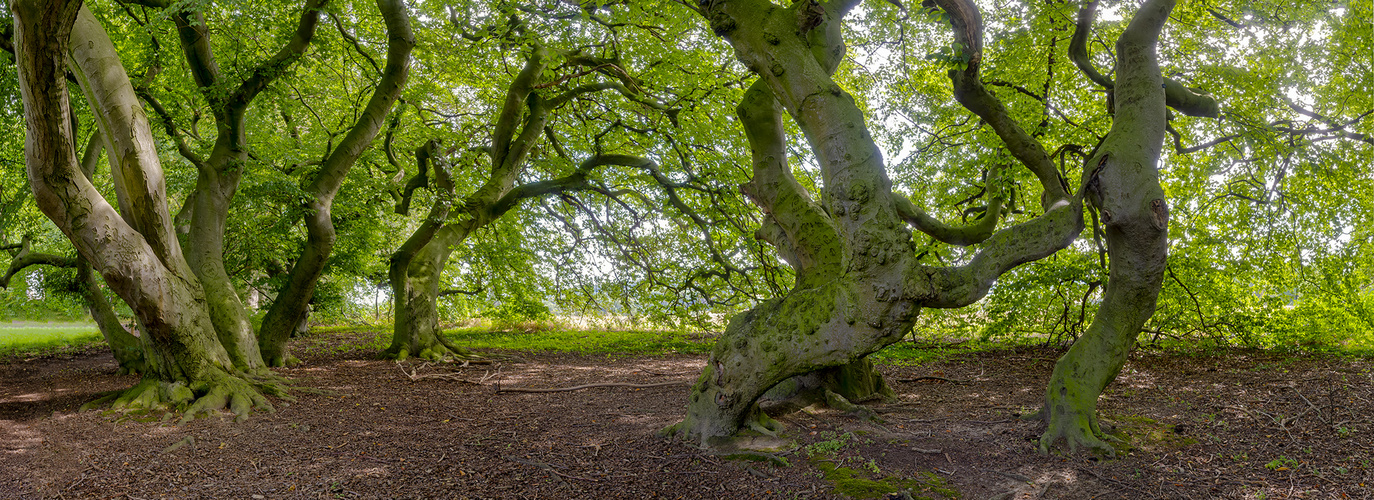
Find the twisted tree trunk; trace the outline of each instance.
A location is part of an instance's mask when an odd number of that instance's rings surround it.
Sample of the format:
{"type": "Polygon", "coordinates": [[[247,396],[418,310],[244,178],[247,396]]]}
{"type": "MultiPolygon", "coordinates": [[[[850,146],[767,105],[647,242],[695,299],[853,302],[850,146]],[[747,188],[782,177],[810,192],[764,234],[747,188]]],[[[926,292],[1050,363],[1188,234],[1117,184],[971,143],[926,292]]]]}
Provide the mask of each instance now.
{"type": "Polygon", "coordinates": [[[1089,328],[1057,362],[1047,389],[1044,407],[1038,415],[1048,425],[1038,444],[1044,453],[1062,439],[1071,452],[1081,448],[1115,454],[1099,426],[1096,404],[1103,389],[1118,375],[1143,325],[1153,314],[1167,261],[1168,211],[1164,193],[1159,183],[1158,168],[1166,124],[1166,90],[1159,70],[1155,48],[1159,34],[1173,7],[1175,0],[1149,0],[1137,13],[1116,43],[1115,119],[1110,134],[1089,161],[1082,180],[1089,201],[1099,210],[1105,229],[1109,259],[1109,276],[1102,302],[1089,328]]]}
{"type": "Polygon", "coordinates": [[[371,144],[381,129],[386,116],[400,97],[410,70],[410,54],[416,43],[410,27],[409,13],[402,0],[378,0],[377,4],[386,25],[388,38],[386,64],[376,88],[357,120],[337,147],[329,154],[307,190],[308,198],[306,215],[307,241],[289,274],[287,285],[278,294],[262,323],[258,336],[263,356],[270,366],[284,366],[291,360],[286,345],[292,333],[305,316],[316,285],[331,253],[337,236],[331,217],[332,203],[352,166],[371,144]]]}
{"type": "Polygon", "coordinates": [[[186,411],[187,418],[227,406],[242,416],[253,407],[271,408],[258,389],[276,389],[269,384],[249,384],[215,335],[200,285],[183,258],[168,215],[162,174],[149,126],[113,46],[98,22],[79,2],[19,0],[10,5],[16,23],[16,57],[28,136],[25,147],[29,178],[39,207],[71,240],[81,256],[102,273],[110,287],[132,307],[144,333],[140,340],[147,363],[143,381],[117,398],[116,407],[155,408],[170,404],[186,411]],[[65,76],[68,56],[86,91],[110,151],[121,205],[126,207],[122,217],[97,191],[83,173],[75,157],[65,76]]]}
{"type": "MultiPolygon", "coordinates": [[[[855,101],[829,77],[844,52],[839,23],[853,2],[797,2],[786,8],[761,0],[727,0],[709,3],[704,12],[714,32],[730,41],[739,59],[761,76],[738,108],[754,154],[754,179],[742,188],[768,215],[758,235],[779,248],[779,254],[798,270],[797,285],[785,295],[733,317],[691,393],[685,419],[665,431],[711,447],[734,447],[741,431],[775,434],[778,425],[759,410],[758,398],[780,382],[801,374],[819,378],[835,377],[835,367],[850,366],[839,373],[864,369],[853,364],[907,334],[921,307],[960,307],[982,298],[998,276],[1016,266],[1048,255],[1069,244],[1082,228],[1081,204],[1066,197],[1057,174],[1038,144],[1008,141],[1015,154],[1042,179],[1047,213],[1029,222],[994,233],[983,228],[967,231],[957,239],[983,244],[969,265],[952,268],[933,268],[917,264],[908,221],[923,231],[934,232],[932,219],[922,216],[909,201],[894,195],[881,157],[855,101]],[[780,116],[783,110],[797,122],[820,166],[823,185],[819,205],[788,174],[780,116]]],[[[997,116],[999,133],[1020,141],[1024,135],[1010,118],[997,116]]],[[[867,383],[867,390],[882,391],[880,384],[867,383]]],[[[986,114],[1006,113],[994,106],[986,114]]]]}

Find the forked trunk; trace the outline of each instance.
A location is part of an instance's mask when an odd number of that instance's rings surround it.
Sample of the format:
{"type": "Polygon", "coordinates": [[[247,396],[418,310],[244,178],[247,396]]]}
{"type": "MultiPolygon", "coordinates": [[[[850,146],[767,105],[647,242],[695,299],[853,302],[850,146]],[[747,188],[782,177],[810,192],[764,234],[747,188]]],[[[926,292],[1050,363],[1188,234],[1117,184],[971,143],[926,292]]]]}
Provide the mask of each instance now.
{"type": "Polygon", "coordinates": [[[384,353],[385,357],[399,360],[414,357],[430,360],[436,360],[453,356],[462,357],[472,356],[468,351],[452,345],[443,339],[437,308],[437,301],[444,268],[453,248],[465,238],[467,231],[460,226],[447,226],[434,232],[432,238],[410,259],[401,258],[401,250],[392,258],[390,273],[395,313],[393,342],[384,353]]]}
{"type": "Polygon", "coordinates": [[[118,397],[116,407],[159,408],[169,404],[185,409],[188,417],[228,406],[243,416],[253,407],[271,407],[255,388],[238,376],[231,360],[217,338],[204,303],[204,294],[183,258],[171,226],[160,167],[149,126],[113,46],[94,16],[78,2],[43,2],[23,0],[11,4],[16,24],[16,57],[27,128],[26,155],[28,175],[40,209],[67,235],[82,257],[102,273],[108,285],[130,305],[144,333],[140,338],[147,366],[142,383],[118,397]],[[108,145],[123,212],[123,217],[105,200],[85,176],[75,156],[65,79],[67,57],[85,88],[108,145]]]}

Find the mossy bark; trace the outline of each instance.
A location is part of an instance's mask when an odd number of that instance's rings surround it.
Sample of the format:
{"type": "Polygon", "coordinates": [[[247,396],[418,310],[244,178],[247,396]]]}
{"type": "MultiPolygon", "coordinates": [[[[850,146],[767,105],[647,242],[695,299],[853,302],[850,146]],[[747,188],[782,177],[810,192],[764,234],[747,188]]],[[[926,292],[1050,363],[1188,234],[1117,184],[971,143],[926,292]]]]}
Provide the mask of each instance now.
{"type": "Polygon", "coordinates": [[[1113,455],[1114,451],[1098,425],[1096,403],[1102,391],[1118,374],[1135,342],[1140,329],[1153,313],[1166,265],[1168,208],[1157,172],[1166,123],[1166,98],[1155,50],[1158,36],[1173,6],[1174,0],[1149,0],[1132,20],[1117,43],[1116,113],[1112,129],[1085,169],[1083,181],[1087,197],[1102,215],[1110,261],[1109,276],[1102,303],[1087,332],[1057,361],[1045,396],[1045,406],[1038,415],[1048,426],[1038,445],[1044,453],[1062,440],[1070,452],[1083,448],[1113,455]]]}
{"type": "Polygon", "coordinates": [[[469,358],[473,355],[466,350],[450,344],[443,337],[437,307],[437,301],[444,267],[455,245],[459,244],[468,232],[463,227],[450,225],[437,230],[431,239],[410,259],[402,259],[400,250],[393,257],[390,273],[395,311],[394,333],[391,345],[384,353],[384,357],[398,360],[414,357],[431,360],[436,360],[450,357],[469,358]]]}
{"type": "Polygon", "coordinates": [[[202,157],[186,140],[172,117],[146,84],[139,94],[159,117],[167,135],[183,158],[196,167],[198,175],[195,189],[189,194],[177,221],[181,225],[187,248],[186,261],[198,279],[206,297],[206,305],[220,341],[238,369],[251,372],[262,372],[264,364],[247,310],[225,268],[223,260],[225,230],[231,202],[240,183],[244,164],[249,158],[245,119],[249,106],[264,89],[304,54],[317,27],[323,0],[309,0],[301,11],[297,28],[285,45],[254,68],[244,72],[248,77],[232,86],[221,73],[215,54],[211,28],[200,6],[175,5],[161,0],[140,2],[147,7],[163,8],[175,26],[186,67],[215,121],[214,143],[207,157],[202,157]]]}
{"type": "Polygon", "coordinates": [[[250,383],[243,378],[217,337],[205,305],[204,293],[183,257],[168,215],[161,171],[148,123],[110,40],[92,14],[77,2],[47,2],[22,0],[11,5],[16,27],[16,58],[28,137],[25,150],[28,175],[38,206],[72,242],[81,256],[103,275],[110,288],[130,305],[144,333],[139,339],[147,363],[143,382],[123,395],[120,405],[135,408],[163,408],[170,404],[190,415],[228,407],[245,415],[253,407],[270,408],[259,388],[277,389],[271,382],[250,383]],[[84,175],[74,152],[66,81],[67,58],[87,91],[110,153],[123,212],[117,212],[84,175]],[[150,393],[148,387],[162,388],[150,393]]]}
{"type": "Polygon", "coordinates": [[[187,261],[205,290],[206,306],[218,337],[236,367],[248,371],[261,371],[265,365],[247,310],[224,266],[223,256],[225,228],[229,211],[229,204],[238,181],[238,173],[232,174],[232,179],[216,179],[220,176],[210,176],[203,170],[198,181],[198,192],[193,199],[195,206],[187,239],[190,250],[187,254],[187,261]]]}
{"type": "MultiPolygon", "coordinates": [[[[1047,193],[1046,214],[1021,225],[969,240],[985,240],[970,264],[951,268],[931,268],[916,262],[911,229],[907,228],[880,154],[852,97],[829,77],[845,53],[839,22],[855,2],[796,2],[787,8],[762,0],[725,0],[707,4],[703,12],[715,33],[728,39],[740,61],[760,75],[737,110],[753,150],[754,178],[741,188],[767,215],[757,235],[780,249],[778,254],[797,270],[797,283],[789,293],[733,317],[691,393],[684,420],[664,431],[709,447],[733,447],[740,432],[776,433],[778,425],[759,411],[758,398],[781,381],[800,375],[827,388],[830,394],[858,398],[884,391],[880,381],[865,373],[864,357],[906,335],[921,307],[959,307],[980,299],[998,276],[1017,265],[1044,257],[1069,244],[1082,228],[1081,204],[1067,198],[1050,162],[1026,165],[1044,180],[1047,193]],[[797,122],[820,166],[822,186],[818,203],[790,176],[782,124],[782,111],[797,122]]],[[[1042,151],[1025,151],[1026,158],[1047,158],[1042,151]]]]}

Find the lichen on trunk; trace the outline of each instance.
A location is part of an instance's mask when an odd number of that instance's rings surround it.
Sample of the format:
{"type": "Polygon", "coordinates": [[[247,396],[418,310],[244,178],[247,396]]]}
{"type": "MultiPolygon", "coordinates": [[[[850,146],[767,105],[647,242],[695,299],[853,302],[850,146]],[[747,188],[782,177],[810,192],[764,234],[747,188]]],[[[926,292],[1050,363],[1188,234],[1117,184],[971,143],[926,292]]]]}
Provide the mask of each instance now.
{"type": "Polygon", "coordinates": [[[1114,455],[1114,450],[1098,422],[1096,404],[1101,393],[1120,371],[1142,327],[1154,311],[1166,264],[1168,209],[1157,171],[1165,132],[1166,92],[1157,62],[1156,47],[1159,34],[1173,7],[1174,0],[1150,0],[1139,10],[1117,42],[1116,114],[1111,131],[1084,168],[1083,186],[1089,200],[1102,215],[1109,258],[1109,276],[1102,302],[1087,332],[1057,361],[1046,391],[1044,408],[1031,418],[1043,419],[1048,425],[1038,444],[1045,453],[1062,440],[1070,452],[1083,448],[1114,455]]]}
{"type": "MultiPolygon", "coordinates": [[[[855,2],[797,2],[786,8],[761,0],[725,0],[706,4],[703,13],[715,33],[729,40],[739,60],[760,75],[737,109],[753,153],[753,179],[741,188],[767,215],[756,235],[778,248],[779,255],[797,271],[797,282],[789,292],[733,317],[691,393],[684,420],[664,431],[707,447],[728,448],[751,442],[742,436],[777,433],[777,423],[759,410],[759,397],[786,380],[778,392],[802,391],[851,410],[853,400],[889,393],[864,357],[907,335],[921,307],[961,307],[982,298],[998,276],[1023,263],[1042,258],[1068,245],[1082,229],[1081,202],[1066,195],[1053,163],[993,98],[982,96],[983,111],[1026,166],[1040,178],[1046,194],[1044,215],[998,232],[995,218],[966,230],[952,231],[894,197],[883,159],[853,98],[830,78],[845,52],[839,23],[855,2]],[[927,267],[917,262],[909,220],[922,232],[939,232],[958,244],[982,245],[968,264],[956,267],[927,267]],[[791,177],[782,118],[784,112],[797,123],[820,167],[819,203],[791,177]]],[[[976,80],[976,63],[969,73],[976,80]]]]}

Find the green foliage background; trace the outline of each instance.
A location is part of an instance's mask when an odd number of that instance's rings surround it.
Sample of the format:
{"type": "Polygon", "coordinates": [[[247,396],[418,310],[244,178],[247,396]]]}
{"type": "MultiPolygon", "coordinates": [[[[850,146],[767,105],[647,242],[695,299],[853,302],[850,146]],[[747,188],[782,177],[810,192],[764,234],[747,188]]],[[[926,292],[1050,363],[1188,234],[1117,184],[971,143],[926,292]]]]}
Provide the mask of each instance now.
{"type": "MultiPolygon", "coordinates": [[[[585,5],[534,2],[514,11],[507,3],[476,1],[413,4],[418,48],[393,137],[394,165],[379,141],[352,170],[332,212],[340,238],[314,301],[315,322],[384,322],[390,303],[373,303],[386,281],[386,257],[417,227],[424,208],[396,215],[393,193],[415,169],[409,153],[428,139],[441,139],[461,197],[480,185],[489,167],[473,149],[484,144],[506,88],[529,50],[520,42],[468,38],[519,13],[529,33],[555,48],[617,58],[647,93],[676,111],[672,117],[610,93],[577,100],[549,126],[568,158],[546,139],[532,153],[520,183],[562,176],[593,151],[644,155],[656,160],[701,222],[683,214],[642,170],[599,170],[595,181],[624,195],[580,193],[530,202],[465,241],[446,270],[446,290],[439,307],[446,321],[483,318],[499,325],[571,317],[615,318],[654,325],[718,329],[728,315],[786,290],[791,272],[752,232],[761,217],[735,187],[748,179],[749,151],[732,112],[751,76],[694,13],[674,4],[585,5]]],[[[1172,152],[1160,167],[1171,207],[1170,262],[1157,312],[1140,338],[1144,344],[1374,350],[1374,118],[1374,71],[1369,2],[1217,1],[1180,3],[1164,35],[1160,51],[1165,73],[1218,99],[1220,119],[1173,117],[1172,152]]],[[[837,77],[864,107],[896,188],[942,221],[972,221],[981,216],[992,170],[1009,171],[1010,225],[1039,212],[1038,184],[1006,154],[990,129],[954,101],[945,72],[966,63],[965,47],[954,46],[947,26],[918,8],[873,2],[860,5],[845,26],[850,51],[837,77]]],[[[369,94],[385,44],[380,18],[368,2],[333,2],[308,55],[264,93],[249,111],[251,154],[229,218],[226,265],[244,295],[270,300],[303,242],[301,190],[369,94]]],[[[1065,55],[1079,2],[982,1],[985,26],[984,82],[1054,155],[1071,186],[1081,174],[1081,162],[1111,125],[1102,94],[1065,55]]],[[[1094,313],[1107,272],[1090,227],[1072,247],[1003,276],[988,297],[971,308],[925,311],[913,336],[1067,344],[1083,332],[1094,313]]],[[[153,9],[91,5],[114,39],[134,80],[161,68],[149,87],[184,131],[207,124],[204,100],[184,69],[171,20],[153,9]]],[[[63,236],[35,210],[24,182],[22,125],[13,64],[0,68],[0,244],[31,235],[43,252],[73,254],[63,236]]],[[[295,24],[296,3],[272,1],[205,3],[226,75],[240,75],[278,47],[295,24]]],[[[66,272],[34,270],[40,291],[17,285],[0,292],[0,318],[75,317],[83,313],[66,272]]],[[[1104,0],[1090,51],[1098,67],[1109,72],[1111,43],[1135,3],[1104,0]]],[[[194,184],[195,170],[155,126],[174,212],[194,184]]],[[[945,245],[916,234],[926,264],[959,265],[977,251],[945,245]]],[[[555,64],[541,79],[550,93],[596,79],[555,64]]],[[[798,133],[791,162],[800,181],[814,189],[817,171],[798,133]]],[[[85,141],[91,122],[78,93],[74,100],[85,141]]],[[[206,150],[211,134],[188,134],[193,149],[206,150]]],[[[414,206],[427,207],[434,195],[422,189],[414,206]]],[[[99,184],[113,198],[107,174],[99,184]]]]}

